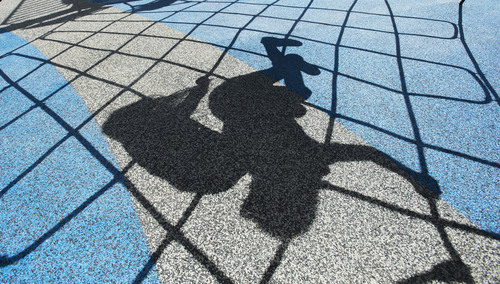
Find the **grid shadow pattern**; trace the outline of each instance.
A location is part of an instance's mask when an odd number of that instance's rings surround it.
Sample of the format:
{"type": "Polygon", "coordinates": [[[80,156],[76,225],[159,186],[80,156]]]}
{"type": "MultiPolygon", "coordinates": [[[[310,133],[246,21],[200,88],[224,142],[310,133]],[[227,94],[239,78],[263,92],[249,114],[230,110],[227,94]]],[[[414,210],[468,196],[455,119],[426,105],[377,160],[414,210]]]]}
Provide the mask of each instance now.
{"type": "MultiPolygon", "coordinates": [[[[21,181],[47,159],[68,139],[75,139],[99,163],[112,175],[108,182],[19,253],[1,258],[1,266],[13,265],[30,254],[80,214],[114,185],[123,182],[142,209],[165,232],[155,247],[151,256],[136,276],[133,282],[142,282],[174,243],[178,244],[217,281],[227,283],[235,281],[230,267],[220,265],[221,260],[214,261],[214,253],[207,254],[184,228],[203,200],[209,198],[203,191],[191,194],[176,219],[165,214],[130,174],[141,164],[133,155],[120,159],[121,170],[80,132],[95,119],[101,126],[117,111],[135,103],[155,97],[148,90],[155,82],[150,75],[165,71],[165,66],[175,70],[184,70],[194,77],[179,77],[176,86],[163,86],[166,94],[192,93],[195,79],[208,78],[222,82],[232,82],[231,72],[224,69],[228,54],[243,59],[259,70],[269,70],[271,63],[264,46],[252,43],[270,36],[286,40],[295,40],[302,43],[304,50],[330,50],[326,58],[303,55],[304,60],[318,67],[322,75],[329,78],[327,92],[314,84],[315,75],[300,74],[289,81],[301,80],[313,91],[310,99],[300,103],[309,109],[316,109],[328,114],[322,145],[336,145],[338,162],[368,160],[403,178],[427,206],[425,213],[375,196],[330,183],[322,184],[322,190],[327,191],[424,223],[432,228],[448,258],[435,264],[424,272],[410,275],[400,283],[418,283],[432,280],[474,282],[472,273],[450,236],[450,230],[455,230],[467,235],[484,238],[495,245],[497,237],[465,222],[454,221],[442,216],[438,199],[441,189],[429,169],[426,153],[428,149],[454,156],[498,170],[499,164],[495,161],[424,142],[421,128],[412,98],[421,97],[474,105],[490,105],[499,101],[497,94],[481,71],[466,43],[461,24],[462,6],[459,6],[458,23],[426,18],[395,15],[389,2],[384,0],[386,13],[356,11],[357,1],[346,1],[344,7],[332,9],[323,1],[153,1],[107,2],[102,3],[122,5],[134,13],[154,19],[155,23],[133,14],[116,12],[96,5],[71,19],[59,16],[44,15],[42,20],[18,21],[24,17],[11,16],[16,22],[12,29],[23,27],[50,27],[49,31],[34,39],[31,44],[51,46],[48,59],[24,54],[21,45],[1,56],[2,60],[17,56],[37,63],[35,67],[16,77],[0,70],[0,75],[5,83],[2,93],[12,87],[25,96],[34,105],[0,126],[0,131],[4,131],[35,110],[41,110],[65,131],[65,136],[52,145],[14,178],[0,192],[2,198],[21,181]],[[460,72],[472,79],[484,95],[475,99],[417,92],[412,91],[406,65],[433,65],[460,72]],[[401,120],[406,120],[404,131],[385,128],[375,122],[345,112],[342,104],[345,93],[360,91],[359,87],[376,89],[378,93],[390,93],[389,99],[399,96],[401,120]],[[377,132],[412,145],[415,152],[416,164],[412,165],[362,146],[345,146],[333,141],[337,121],[377,132]],[[74,126],[46,103],[68,86],[89,83],[111,89],[86,101],[92,114],[74,126]],[[418,37],[433,40],[460,41],[473,68],[404,55],[404,37],[418,37]],[[375,60],[380,57],[392,61],[395,72],[391,72],[394,81],[381,82],[363,73],[356,73],[356,68],[343,70],[342,57],[375,60]],[[22,86],[22,82],[33,76],[47,65],[56,66],[67,79],[66,83],[42,97],[22,86]],[[355,31],[382,34],[392,39],[392,52],[380,47],[348,42],[357,35],[348,37],[346,33],[355,31]],[[423,21],[442,25],[448,29],[448,34],[421,34],[411,31],[399,31],[399,23],[423,21]],[[223,51],[202,61],[198,58],[187,58],[178,54],[184,45],[204,46],[209,43],[223,51]],[[354,17],[374,18],[389,23],[389,29],[383,23],[378,27],[350,26],[349,21],[354,17]],[[308,24],[337,36],[326,42],[317,34],[307,35],[308,24]],[[152,31],[158,28],[158,22],[173,27],[185,33],[160,35],[152,31]],[[208,30],[224,36],[203,38],[208,30]],[[322,13],[335,16],[319,20],[322,13]],[[286,15],[279,15],[282,10],[290,10],[286,15]],[[143,48],[131,48],[140,44],[144,44],[143,48]],[[119,69],[132,71],[121,73],[119,69]]],[[[263,283],[270,281],[280,267],[296,235],[280,237],[268,247],[272,252],[270,260],[258,276],[263,283]]],[[[283,55],[296,51],[295,47],[284,46],[280,51],[283,55]]]]}

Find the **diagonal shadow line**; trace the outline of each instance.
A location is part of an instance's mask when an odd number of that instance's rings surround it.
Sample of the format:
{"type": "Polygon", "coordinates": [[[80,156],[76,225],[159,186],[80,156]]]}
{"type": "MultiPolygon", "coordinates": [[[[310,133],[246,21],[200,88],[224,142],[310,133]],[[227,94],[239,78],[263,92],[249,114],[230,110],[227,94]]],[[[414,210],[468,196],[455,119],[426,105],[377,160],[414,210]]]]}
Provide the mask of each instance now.
{"type": "Polygon", "coordinates": [[[335,120],[337,113],[337,98],[338,94],[337,85],[339,66],[339,60],[340,44],[349,19],[349,17],[354,8],[358,0],[354,0],[351,5],[345,16],[344,20],[335,45],[334,58],[334,67],[333,72],[332,83],[331,102],[330,109],[328,113],[330,117],[325,137],[325,145],[330,143],[332,136],[335,120]]]}
{"type": "Polygon", "coordinates": [[[398,30],[392,10],[387,0],[384,0],[388,10],[392,24],[394,32],[395,37],[396,55],[396,59],[398,67],[401,86],[402,91],[402,95],[407,109],[414,137],[418,155],[421,173],[424,175],[428,175],[428,171],[427,162],[425,158],[424,151],[423,143],[413,107],[408,92],[405,74],[402,61],[401,54],[401,48],[399,35],[398,30]]]}
{"type": "MultiPolygon", "coordinates": [[[[155,207],[135,186],[126,175],[126,171],[123,172],[126,187],[131,194],[141,205],[156,221],[166,232],[167,230],[169,236],[179,243],[202,265],[221,283],[232,283],[231,279],[225,275],[209,257],[187,238],[181,230],[167,221],[161,212],[158,211],[155,207]]],[[[129,165],[136,164],[133,160],[129,165]]],[[[167,243],[168,239],[164,239],[164,243],[167,243]]]]}
{"type": "Polygon", "coordinates": [[[264,273],[262,278],[260,282],[258,283],[262,284],[269,283],[276,270],[279,266],[289,245],[291,240],[287,239],[288,240],[282,240],[273,258],[270,263],[270,264],[264,273]]]}
{"type": "Polygon", "coordinates": [[[0,199],[13,187],[31,172],[39,165],[49,156],[60,146],[67,140],[72,137],[74,136],[70,134],[65,135],[65,136],[52,146],[34,162],[26,169],[22,172],[14,179],[1,190],[0,191],[0,199]]]}
{"type": "MultiPolygon", "coordinates": [[[[77,76],[64,84],[40,102],[44,102],[61,90],[71,84],[82,76],[109,84],[121,88],[123,92],[120,95],[124,93],[124,91],[128,91],[140,97],[144,97],[144,95],[128,86],[122,85],[112,81],[88,74],[88,71],[106,60],[111,56],[118,53],[118,50],[122,48],[156,23],[153,23],[144,29],[126,42],[117,50],[112,50],[111,53],[106,56],[85,70],[81,71],[75,68],[71,68],[65,65],[52,62],[51,59],[44,59],[23,54],[11,53],[9,54],[43,62],[40,65],[16,81],[16,84],[46,64],[48,64],[74,72],[78,74],[77,76]]],[[[113,24],[131,16],[131,13],[121,18],[115,20],[103,27],[99,31],[95,31],[90,35],[81,40],[75,44],[69,44],[70,46],[52,57],[52,59],[57,57],[83,42],[113,24]]],[[[95,113],[87,119],[79,126],[75,129],[80,129],[94,117],[97,114],[95,113]]],[[[15,118],[0,128],[0,130],[20,119],[21,115],[15,118]]],[[[119,96],[115,96],[104,106],[108,106],[112,101],[116,100],[119,96]]],[[[36,108],[30,108],[29,110],[22,114],[23,115],[36,108]]],[[[167,18],[172,16],[177,13],[174,13],[166,17],[167,18]]],[[[175,64],[184,67],[183,65],[176,63],[175,64]]],[[[191,6],[184,8],[187,9],[193,6],[191,6]]],[[[50,31],[43,36],[51,33],[50,31]]],[[[66,41],[62,43],[68,44],[66,41]]],[[[58,28],[65,23],[55,28],[58,28]]]]}
{"type": "Polygon", "coordinates": [[[47,240],[87,208],[90,204],[96,200],[115,184],[121,182],[121,177],[119,173],[117,173],[114,178],[103,187],[95,193],[79,206],[75,209],[69,214],[61,220],[54,226],[35,241],[29,246],[22,251],[15,255],[10,257],[4,256],[0,256],[0,267],[4,267],[15,263],[25,257],[29,254],[35,250],[47,240]]]}
{"type": "MultiPolygon", "coordinates": [[[[337,118],[346,120],[377,131],[406,142],[408,143],[415,144],[414,140],[401,135],[390,131],[369,123],[350,117],[341,114],[337,114],[337,118]]],[[[476,157],[463,153],[455,151],[434,145],[423,143],[424,147],[456,156],[476,162],[486,165],[494,167],[500,168],[500,163],[498,163],[480,158],[476,157]]],[[[302,104],[319,110],[327,114],[331,113],[329,110],[305,101],[302,104]]],[[[393,159],[391,159],[399,165],[411,172],[413,171],[402,164],[393,159]]]]}
{"type": "MultiPolygon", "coordinates": [[[[157,248],[143,268],[136,277],[132,283],[141,283],[147,276],[157,262],[160,258],[164,251],[174,239],[174,237],[169,231],[158,248],[157,248]]],[[[178,221],[175,227],[178,231],[185,224],[200,201],[203,195],[198,192],[194,197],[187,209],[184,212],[182,216],[178,221]]]]}
{"type": "Polygon", "coordinates": [[[158,247],[152,254],[147,262],[132,282],[133,283],[135,284],[142,283],[146,278],[157,262],[163,254],[165,250],[175,239],[173,235],[169,232],[167,234],[158,247]]]}
{"type": "Polygon", "coordinates": [[[463,5],[462,5],[464,1],[461,1],[459,5],[458,20],[458,24],[460,36],[460,40],[469,58],[473,64],[475,68],[477,73],[495,98],[495,99],[500,106],[500,98],[496,91],[495,90],[491,85],[485,76],[476,60],[466,42],[463,27],[463,5]]]}
{"type": "Polygon", "coordinates": [[[269,4],[265,4],[265,8],[263,9],[258,13],[253,16],[243,27],[239,28],[237,32],[233,38],[231,42],[223,51],[221,55],[217,61],[213,66],[209,72],[206,74],[212,75],[221,63],[225,56],[235,43],[238,38],[243,31],[257,18],[269,8],[281,0],[276,0],[269,4]]]}
{"type": "Polygon", "coordinates": [[[129,10],[121,9],[128,13],[139,13],[143,14],[154,13],[160,13],[155,11],[167,6],[171,7],[172,6],[181,5],[194,2],[205,2],[208,0],[191,1],[193,0],[181,0],[183,1],[175,0],[153,0],[143,4],[138,0],[122,0],[106,1],[98,0],[97,4],[98,3],[102,5],[111,5],[120,3],[129,7],[129,10]],[[133,3],[138,2],[140,3],[133,3]]]}
{"type": "MultiPolygon", "coordinates": [[[[13,49],[9,51],[4,53],[5,54],[0,55],[0,59],[2,59],[5,57],[7,57],[12,53],[27,46],[32,45],[33,42],[37,40],[38,39],[35,39],[18,46],[17,46],[13,49]]],[[[0,28],[0,34],[8,32],[8,31],[2,28],[0,28]]],[[[62,24],[58,26],[59,28],[62,24]]]]}
{"type": "MultiPolygon", "coordinates": [[[[432,223],[438,232],[442,241],[444,246],[450,255],[451,259],[451,262],[457,264],[457,268],[461,270],[460,272],[459,279],[467,283],[474,283],[473,278],[467,265],[463,261],[458,251],[454,247],[445,229],[445,226],[440,222],[440,215],[436,204],[437,200],[428,198],[428,202],[431,210],[432,218],[432,223]]],[[[441,276],[446,281],[453,276],[447,274],[445,277],[441,276]]]]}
{"type": "MultiPolygon", "coordinates": [[[[308,22],[303,20],[302,19],[306,13],[310,8],[314,0],[310,0],[310,1],[306,7],[304,8],[302,12],[296,20],[294,20],[294,23],[288,32],[284,37],[285,40],[288,40],[298,24],[302,21],[303,22],[308,22]]],[[[284,45],[281,52],[283,55],[285,54],[287,45],[284,45]]]]}
{"type": "Polygon", "coordinates": [[[409,209],[398,206],[366,195],[337,186],[327,183],[324,189],[326,190],[335,191],[340,193],[357,199],[389,210],[409,217],[417,219],[434,224],[438,223],[439,225],[460,230],[480,236],[485,237],[491,239],[496,239],[500,240],[500,235],[492,232],[488,232],[469,225],[464,224],[454,221],[444,219],[436,218],[432,215],[428,215],[416,212],[409,209]]]}
{"type": "MultiPolygon", "coordinates": [[[[35,105],[33,105],[26,110],[20,114],[13,118],[9,121],[2,125],[0,125],[0,131],[4,130],[5,129],[32,111],[38,107],[35,105]]],[[[0,94],[1,93],[5,90],[0,90],[0,94]]],[[[7,87],[6,89],[8,89],[7,87]]]]}
{"type": "MultiPolygon", "coordinates": [[[[72,127],[54,111],[23,88],[13,81],[0,69],[0,76],[30,100],[38,107],[39,107],[56,122],[68,132],[67,136],[63,139],[73,137],[77,139],[81,145],[85,147],[87,151],[107,169],[111,174],[115,175],[119,173],[119,170],[113,166],[111,162],[106,158],[82,135],[78,131],[78,130],[72,127]]],[[[15,179],[16,182],[11,182],[8,187],[4,188],[0,193],[0,198],[22,178],[30,172],[53,151],[58,147],[53,146],[48,153],[44,154],[41,159],[37,160],[37,164],[31,166],[20,175],[21,176],[15,179]]],[[[55,145],[62,144],[61,140],[55,145]]]]}
{"type": "MultiPolygon", "coordinates": [[[[474,72],[468,69],[461,66],[454,65],[448,64],[410,57],[401,56],[402,59],[412,60],[416,61],[421,62],[454,68],[466,71],[478,82],[483,89],[487,97],[486,102],[490,102],[489,94],[482,80],[480,80],[474,72]]],[[[335,46],[339,46],[345,48],[367,52],[387,56],[393,57],[397,57],[397,55],[390,54],[382,52],[356,47],[341,45],[334,44],[327,42],[322,41],[300,36],[292,36],[295,38],[328,45],[335,46]]],[[[399,33],[399,35],[409,35],[422,36],[424,35],[414,34],[399,33]]],[[[454,23],[446,22],[452,24],[454,28],[458,34],[458,29],[454,23]]],[[[259,32],[261,30],[253,29],[246,29],[250,31],[255,31],[259,32]]],[[[357,29],[370,31],[372,29],[362,28],[357,29]]],[[[215,25],[209,25],[212,26],[221,27],[225,27],[227,26],[215,25]]],[[[283,35],[278,33],[268,32],[270,34],[283,35]]],[[[258,53],[250,52],[259,55],[265,56],[258,53]]],[[[452,39],[458,38],[455,35],[452,39]]],[[[336,26],[342,27],[343,26],[337,25],[331,25],[336,26]]],[[[345,26],[346,28],[350,28],[350,26],[345,26]]],[[[393,32],[389,32],[387,33],[394,34],[393,32]]],[[[303,20],[301,22],[309,22],[303,20]]],[[[399,16],[393,16],[396,18],[399,16]]],[[[408,18],[407,16],[402,18],[408,18]]],[[[246,51],[244,50],[238,50],[241,51],[246,51]]]]}

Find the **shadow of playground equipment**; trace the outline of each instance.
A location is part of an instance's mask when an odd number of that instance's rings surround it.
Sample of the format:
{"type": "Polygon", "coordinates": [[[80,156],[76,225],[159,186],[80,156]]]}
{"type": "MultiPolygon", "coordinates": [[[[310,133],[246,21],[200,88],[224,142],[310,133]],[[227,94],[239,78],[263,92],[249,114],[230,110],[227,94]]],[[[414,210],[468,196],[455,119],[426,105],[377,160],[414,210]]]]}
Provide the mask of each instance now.
{"type": "Polygon", "coordinates": [[[138,12],[154,10],[170,5],[177,0],[156,0],[146,4],[133,5],[139,0],[123,1],[125,0],[105,0],[93,1],[65,0],[56,1],[49,3],[42,3],[37,0],[21,0],[14,9],[0,24],[5,25],[7,30],[11,31],[19,29],[43,27],[55,24],[62,24],[75,19],[86,15],[90,15],[104,9],[103,5],[124,4],[130,6],[133,12],[138,12]]]}
{"type": "Polygon", "coordinates": [[[8,16],[0,23],[2,25],[6,25],[5,29],[11,31],[19,29],[34,28],[65,23],[79,17],[91,14],[95,12],[103,9],[102,5],[87,1],[67,0],[61,0],[60,2],[42,3],[40,1],[32,0],[21,0],[8,16]]]}
{"type": "MultiPolygon", "coordinates": [[[[405,215],[425,220],[435,225],[443,243],[450,255],[451,260],[442,262],[422,274],[411,277],[401,283],[418,283],[425,280],[438,279],[445,281],[460,280],[470,282],[470,273],[449,240],[444,227],[449,226],[483,235],[487,233],[441,219],[435,205],[435,196],[419,185],[404,172],[381,157],[381,153],[364,146],[333,144],[324,145],[308,137],[295,119],[305,114],[304,99],[310,95],[310,90],[304,86],[300,71],[313,75],[319,72],[315,67],[306,63],[297,55],[287,55],[275,54],[276,46],[281,45],[280,40],[263,38],[262,41],[274,68],[241,76],[228,80],[209,95],[209,107],[213,114],[225,124],[221,132],[213,131],[190,118],[201,100],[208,94],[209,76],[198,79],[196,87],[161,98],[144,98],[138,102],[116,111],[104,125],[105,132],[122,143],[134,160],[151,173],[168,181],[182,191],[195,192],[200,196],[204,194],[214,194],[228,190],[243,175],[250,173],[252,177],[250,191],[241,209],[241,215],[257,223],[261,229],[282,240],[284,244],[276,253],[275,261],[266,272],[264,279],[270,279],[287,247],[289,239],[307,231],[315,218],[319,189],[327,188],[405,215]],[[363,160],[373,161],[407,178],[418,192],[427,197],[431,206],[432,216],[423,215],[341,188],[325,184],[321,178],[328,173],[328,165],[341,161],[358,161],[363,160]],[[275,82],[283,78],[288,88],[276,86],[275,82]]],[[[6,266],[25,256],[50,237],[100,195],[95,195],[52,229],[18,257],[0,259],[0,266],[6,266]]],[[[39,26],[69,21],[74,15],[59,18],[56,14],[41,20],[39,26]]],[[[194,254],[197,250],[195,246],[186,246],[186,238],[177,232],[175,238],[181,239],[190,252],[194,254]]],[[[170,1],[151,1],[152,6],[143,6],[144,11],[170,1]]],[[[33,27],[38,25],[38,20],[25,22],[27,26],[33,27]]],[[[298,46],[297,42],[287,41],[288,46],[298,46]]],[[[81,3],[73,0],[67,0],[63,3],[81,3]]],[[[188,217],[195,205],[191,208],[185,212],[188,217]]],[[[70,9],[69,12],[76,12],[80,9],[70,9]]],[[[108,189],[103,187],[99,194],[108,189]]]]}

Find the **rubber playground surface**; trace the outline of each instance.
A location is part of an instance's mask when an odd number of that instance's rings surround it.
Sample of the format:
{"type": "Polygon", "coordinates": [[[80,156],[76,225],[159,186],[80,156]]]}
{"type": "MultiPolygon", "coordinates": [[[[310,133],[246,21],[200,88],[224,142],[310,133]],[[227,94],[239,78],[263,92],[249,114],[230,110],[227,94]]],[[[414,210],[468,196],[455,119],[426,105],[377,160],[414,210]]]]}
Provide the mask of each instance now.
{"type": "Polygon", "coordinates": [[[131,0],[4,0],[0,2],[0,200],[0,282],[5,283],[256,283],[496,283],[500,282],[500,65],[500,5],[497,1],[407,0],[131,0]]]}

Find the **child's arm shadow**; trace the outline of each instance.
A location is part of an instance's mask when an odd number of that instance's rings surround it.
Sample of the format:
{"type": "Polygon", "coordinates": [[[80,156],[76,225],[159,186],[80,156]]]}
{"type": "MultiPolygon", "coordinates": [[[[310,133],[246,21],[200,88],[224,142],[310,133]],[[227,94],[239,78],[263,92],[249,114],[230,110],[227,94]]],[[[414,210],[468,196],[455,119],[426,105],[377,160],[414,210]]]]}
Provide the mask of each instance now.
{"type": "Polygon", "coordinates": [[[427,198],[437,198],[440,193],[440,189],[436,180],[431,176],[419,173],[407,168],[385,154],[372,147],[363,145],[342,144],[338,143],[333,143],[325,147],[328,159],[328,163],[332,164],[336,162],[363,161],[370,161],[392,172],[397,174],[407,180],[419,194],[427,198]]]}

